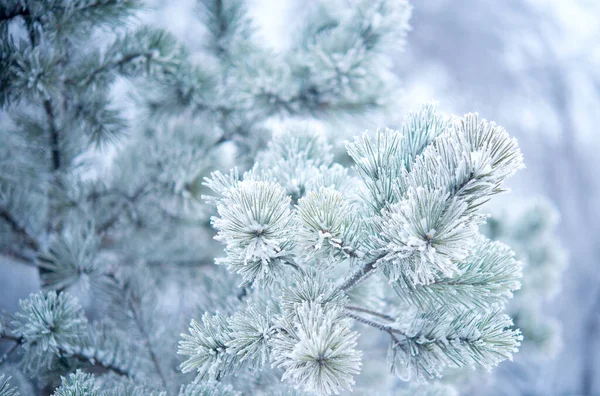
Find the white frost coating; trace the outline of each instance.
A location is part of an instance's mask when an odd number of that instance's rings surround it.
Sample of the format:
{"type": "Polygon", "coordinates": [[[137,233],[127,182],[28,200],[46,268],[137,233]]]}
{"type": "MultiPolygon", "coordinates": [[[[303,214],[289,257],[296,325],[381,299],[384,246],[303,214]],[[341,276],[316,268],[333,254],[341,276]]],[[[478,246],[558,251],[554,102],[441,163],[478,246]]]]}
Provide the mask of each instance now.
{"type": "Polygon", "coordinates": [[[449,194],[441,190],[429,191],[420,187],[409,189],[406,199],[391,207],[390,211],[383,216],[380,234],[376,237],[385,255],[381,261],[390,282],[397,281],[401,275],[407,276],[414,285],[431,283],[440,276],[450,277],[458,273],[457,262],[465,259],[474,247],[478,224],[477,218],[466,213],[467,205],[464,201],[457,199],[449,199],[449,194]]]}
{"type": "Polygon", "coordinates": [[[289,245],[288,241],[291,234],[290,226],[293,220],[289,206],[290,200],[281,186],[273,182],[253,180],[246,180],[238,183],[217,206],[220,217],[213,217],[212,222],[215,228],[220,230],[215,239],[225,242],[228,255],[226,259],[220,259],[219,263],[232,266],[245,275],[245,280],[250,283],[259,277],[270,283],[274,274],[269,273],[272,266],[277,265],[285,255],[289,245]],[[247,266],[250,271],[244,270],[242,266],[247,266]]]}
{"type": "Polygon", "coordinates": [[[182,334],[183,339],[179,344],[178,354],[190,356],[189,358],[181,364],[181,371],[186,372],[198,371],[197,379],[214,379],[218,378],[224,374],[231,372],[237,356],[227,353],[227,344],[231,339],[226,316],[219,313],[212,315],[205,313],[202,317],[201,323],[192,320],[189,328],[190,334],[182,334]]]}
{"type": "Polygon", "coordinates": [[[297,388],[320,395],[338,394],[344,389],[351,390],[354,383],[353,376],[360,373],[362,352],[356,350],[358,333],[350,330],[351,321],[343,316],[342,310],[333,305],[306,302],[297,307],[293,324],[285,318],[280,324],[284,330],[278,332],[273,343],[273,356],[274,366],[279,367],[285,370],[282,380],[288,380],[294,383],[297,388]]]}
{"type": "Polygon", "coordinates": [[[16,333],[21,335],[24,348],[26,352],[22,363],[25,369],[34,371],[50,367],[55,356],[68,355],[77,352],[81,345],[85,345],[87,338],[88,321],[78,300],[69,294],[51,291],[47,293],[40,292],[36,294],[32,294],[26,299],[19,302],[20,308],[10,325],[16,333]]]}
{"type": "Polygon", "coordinates": [[[311,191],[299,201],[297,213],[299,229],[297,236],[297,245],[308,258],[327,259],[331,263],[335,263],[334,258],[342,259],[358,254],[356,244],[357,223],[358,219],[352,212],[352,207],[344,198],[341,193],[332,188],[321,188],[316,191],[311,191]]]}

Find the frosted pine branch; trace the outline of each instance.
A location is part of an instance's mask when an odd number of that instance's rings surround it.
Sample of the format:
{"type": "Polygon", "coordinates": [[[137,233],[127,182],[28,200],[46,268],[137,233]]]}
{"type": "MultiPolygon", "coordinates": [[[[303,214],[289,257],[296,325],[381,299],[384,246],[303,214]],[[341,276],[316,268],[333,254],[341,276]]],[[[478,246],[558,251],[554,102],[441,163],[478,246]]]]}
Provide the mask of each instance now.
{"type": "Polygon", "coordinates": [[[224,373],[240,371],[246,358],[254,368],[264,367],[266,359],[284,370],[283,379],[306,391],[326,395],[350,388],[359,363],[350,329],[352,321],[377,329],[393,339],[389,355],[392,370],[403,379],[440,377],[447,367],[477,366],[489,369],[516,352],[521,339],[519,331],[511,328],[512,320],[499,312],[520,286],[521,268],[508,246],[482,238],[478,230],[486,216],[478,210],[480,203],[501,191],[501,182],[521,166],[520,154],[513,140],[495,126],[468,114],[463,122],[438,116],[432,106],[425,106],[420,113],[410,115],[402,131],[378,130],[374,142],[366,134],[346,146],[364,183],[353,188],[343,185],[322,186],[307,182],[338,166],[329,160],[313,167],[329,148],[326,144],[316,150],[314,134],[291,125],[289,132],[295,137],[285,138],[281,135],[261,155],[264,161],[243,176],[233,170],[228,177],[217,172],[205,182],[218,195],[209,201],[216,202],[219,215],[212,220],[219,233],[217,238],[226,244],[227,259],[217,259],[232,271],[258,273],[254,268],[259,258],[272,275],[267,285],[260,277],[245,277],[244,287],[253,286],[253,292],[244,296],[252,305],[228,319],[219,313],[219,329],[211,327],[205,314],[205,328],[193,322],[190,336],[185,335],[184,353],[194,356],[192,345],[223,337],[222,345],[210,347],[214,354],[199,353],[183,366],[186,371],[197,367],[200,379],[209,371],[224,373]],[[347,295],[360,287],[370,291],[366,277],[385,277],[403,304],[404,311],[394,310],[386,291],[368,302],[382,308],[349,304],[347,295]],[[299,270],[293,275],[275,270],[284,251],[285,260],[299,270]],[[293,168],[302,176],[301,188],[282,188],[294,179],[293,168]],[[330,362],[338,348],[333,337],[338,337],[340,358],[330,362]],[[294,197],[292,206],[286,192],[294,197]]]}

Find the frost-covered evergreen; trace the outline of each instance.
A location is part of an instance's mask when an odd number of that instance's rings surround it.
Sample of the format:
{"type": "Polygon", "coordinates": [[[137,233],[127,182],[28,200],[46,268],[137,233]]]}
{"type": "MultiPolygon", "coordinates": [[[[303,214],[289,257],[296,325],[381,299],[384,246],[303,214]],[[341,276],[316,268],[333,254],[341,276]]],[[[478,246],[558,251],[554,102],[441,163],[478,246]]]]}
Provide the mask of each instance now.
{"type": "Polygon", "coordinates": [[[208,378],[225,380],[229,374],[252,370],[282,370],[281,379],[300,390],[327,395],[351,389],[361,366],[361,352],[357,347],[357,333],[350,321],[370,326],[389,336],[388,361],[392,371],[405,380],[423,380],[441,376],[446,367],[480,367],[488,369],[513,355],[522,337],[502,310],[513,291],[520,287],[521,267],[507,246],[479,235],[478,226],[486,219],[478,207],[502,190],[501,183],[523,165],[516,142],[501,128],[470,114],[460,119],[444,119],[429,105],[407,117],[403,131],[379,130],[373,136],[365,134],[346,144],[358,177],[354,177],[330,159],[304,174],[304,193],[287,195],[288,191],[298,191],[297,179],[279,169],[289,169],[289,162],[304,162],[300,169],[328,156],[328,144],[306,125],[294,125],[275,136],[255,167],[244,175],[215,173],[205,182],[217,196],[207,197],[216,204],[218,215],[211,219],[219,240],[225,243],[226,256],[216,262],[242,277],[239,307],[228,313],[204,314],[201,323],[192,320],[189,336],[185,333],[178,352],[189,357],[182,365],[183,371],[197,371],[198,382],[208,378]],[[313,152],[299,157],[288,153],[313,152]],[[360,296],[371,292],[368,300],[360,296]]]}
{"type": "Polygon", "coordinates": [[[508,245],[488,240],[478,232],[486,217],[479,207],[504,189],[501,184],[523,165],[518,146],[501,127],[470,114],[462,118],[443,117],[430,104],[407,116],[402,129],[366,133],[345,144],[353,167],[334,162],[333,143],[300,118],[353,119],[337,136],[357,134],[371,112],[394,105],[395,83],[386,54],[403,46],[411,7],[402,0],[316,2],[310,6],[287,51],[278,54],[263,45],[242,0],[201,0],[197,12],[207,31],[202,57],[190,56],[172,35],[150,26],[135,27],[132,17],[143,4],[134,0],[0,1],[0,142],[0,266],[14,262],[34,267],[43,289],[21,301],[17,312],[0,316],[0,341],[6,352],[0,359],[0,393],[30,392],[60,395],[147,395],[334,394],[362,386],[385,392],[393,389],[359,376],[365,370],[389,371],[412,385],[401,391],[429,394],[454,394],[450,385],[415,383],[442,376],[446,368],[471,366],[490,369],[516,352],[522,336],[502,310],[520,284],[521,268],[508,245]],[[114,88],[126,80],[136,101],[133,117],[115,97],[114,88]],[[228,172],[217,171],[233,156],[241,167],[228,172]],[[209,225],[226,250],[216,254],[209,225]]]}

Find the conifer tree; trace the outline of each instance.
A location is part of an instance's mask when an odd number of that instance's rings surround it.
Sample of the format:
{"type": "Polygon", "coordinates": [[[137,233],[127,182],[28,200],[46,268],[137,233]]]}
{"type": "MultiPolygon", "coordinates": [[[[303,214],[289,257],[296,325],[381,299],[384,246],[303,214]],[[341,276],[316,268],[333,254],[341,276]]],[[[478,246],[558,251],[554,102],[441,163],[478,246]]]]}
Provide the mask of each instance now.
{"type": "MultiPolygon", "coordinates": [[[[385,129],[361,135],[345,144],[353,167],[335,163],[331,143],[310,124],[286,119],[354,117],[353,134],[361,133],[356,121],[394,103],[387,53],[402,46],[411,9],[404,1],[319,2],[309,10],[289,51],[278,54],[261,44],[242,0],[201,0],[197,11],[209,35],[201,62],[189,55],[171,34],[152,27],[127,24],[143,4],[132,0],[0,1],[0,103],[5,119],[0,130],[0,258],[36,267],[43,289],[20,302],[18,311],[0,316],[0,342],[8,348],[0,360],[0,372],[14,370],[32,379],[29,385],[18,375],[0,377],[0,394],[12,395],[33,385],[41,393],[61,395],[146,395],[335,394],[351,389],[362,369],[381,364],[387,352],[367,361],[360,342],[388,343],[387,364],[392,374],[412,383],[442,376],[446,368],[471,366],[490,369],[516,352],[522,336],[502,310],[520,284],[521,268],[509,247],[479,234],[486,216],[479,207],[502,190],[504,181],[523,165],[517,143],[500,127],[473,114],[455,119],[438,114],[431,104],[408,115],[400,131],[385,129]],[[139,114],[128,118],[111,93],[111,86],[124,78],[134,82],[139,114]],[[108,169],[98,169],[92,159],[114,151],[108,169]],[[240,170],[221,171],[232,148],[240,170]],[[225,254],[216,254],[209,225],[213,227],[225,254]],[[110,43],[98,43],[108,27],[118,31],[110,43]]],[[[443,384],[434,383],[422,392],[454,392],[443,384]]]]}

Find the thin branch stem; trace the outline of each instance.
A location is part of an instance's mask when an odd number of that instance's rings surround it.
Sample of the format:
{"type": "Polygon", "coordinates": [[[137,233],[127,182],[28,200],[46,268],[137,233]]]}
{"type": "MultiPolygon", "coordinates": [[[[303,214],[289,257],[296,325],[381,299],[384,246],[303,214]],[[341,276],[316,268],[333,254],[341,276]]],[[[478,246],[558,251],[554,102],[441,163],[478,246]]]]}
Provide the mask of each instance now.
{"type": "Polygon", "coordinates": [[[231,140],[231,137],[226,134],[224,134],[213,144],[213,148],[215,148],[231,140]]]}
{"type": "Polygon", "coordinates": [[[0,255],[4,255],[6,257],[11,258],[15,262],[28,266],[36,268],[40,267],[36,262],[35,258],[27,256],[27,255],[19,251],[13,249],[9,249],[1,252],[0,251],[0,255]]]}
{"type": "MultiPolygon", "coordinates": [[[[143,342],[148,351],[156,371],[166,391],[168,388],[167,382],[160,366],[158,358],[151,345],[149,336],[146,330],[139,312],[137,308],[130,297],[124,296],[128,310],[131,312],[135,326],[137,327],[143,339],[143,342]]],[[[125,288],[119,281],[114,274],[106,274],[107,278],[125,295],[125,288]]]]}
{"type": "Polygon", "coordinates": [[[60,142],[60,138],[59,131],[56,125],[54,110],[52,104],[49,99],[46,99],[43,104],[48,120],[49,125],[50,129],[50,141],[52,157],[52,169],[55,171],[60,169],[61,165],[60,142]]]}
{"type": "Polygon", "coordinates": [[[388,321],[395,322],[396,320],[395,318],[389,315],[385,314],[365,308],[357,306],[350,305],[346,305],[345,308],[352,311],[364,313],[381,318],[388,321]]]}
{"type": "Polygon", "coordinates": [[[23,341],[22,337],[9,337],[11,338],[7,337],[2,336],[2,337],[11,341],[14,341],[14,345],[1,357],[0,358],[0,366],[6,362],[6,361],[15,350],[21,345],[23,341]]]}
{"type": "Polygon", "coordinates": [[[107,221],[100,225],[96,229],[96,233],[100,234],[108,230],[117,222],[121,215],[121,211],[126,208],[130,204],[135,203],[143,194],[150,183],[146,183],[138,188],[133,195],[129,196],[122,194],[127,202],[122,205],[107,221]]]}
{"type": "Polygon", "coordinates": [[[378,257],[373,260],[368,262],[358,269],[343,283],[337,288],[342,291],[346,291],[350,289],[363,280],[366,276],[370,274],[376,269],[375,265],[381,257],[378,257]]]}
{"type": "Polygon", "coordinates": [[[74,85],[76,84],[84,87],[90,84],[96,77],[98,75],[113,68],[119,68],[136,59],[136,58],[145,57],[147,58],[152,56],[152,52],[137,52],[124,57],[118,61],[108,62],[102,65],[91,72],[83,81],[77,82],[72,79],[66,79],[64,84],[70,85],[74,85]]]}
{"type": "Polygon", "coordinates": [[[156,371],[160,379],[165,390],[168,390],[167,382],[159,363],[158,358],[151,345],[149,337],[147,333],[137,310],[132,301],[128,299],[131,310],[136,324],[143,338],[143,341],[147,348],[156,371]]]}
{"type": "MultiPolygon", "coordinates": [[[[397,345],[403,343],[394,336],[399,335],[403,337],[408,341],[420,338],[418,334],[414,334],[410,336],[403,331],[394,327],[377,322],[363,317],[346,310],[345,315],[359,322],[375,328],[381,331],[386,332],[391,335],[397,345]]],[[[455,338],[454,339],[466,344],[476,345],[476,343],[486,339],[481,335],[476,338],[467,337],[463,336],[455,338]]],[[[441,342],[443,343],[448,342],[441,339],[429,340],[429,342],[439,343],[441,342]]]]}
{"type": "MultiPolygon", "coordinates": [[[[50,144],[52,152],[52,170],[57,170],[61,167],[60,148],[60,142],[59,131],[56,125],[54,109],[49,98],[43,101],[43,107],[49,122],[50,132],[50,144]]],[[[25,20],[32,48],[38,45],[35,31],[35,21],[31,19],[29,15],[24,15],[25,20]]]]}
{"type": "Polygon", "coordinates": [[[363,256],[362,255],[358,253],[358,251],[350,246],[346,246],[346,245],[341,247],[341,250],[350,257],[354,258],[358,258],[363,256]]]}
{"type": "Polygon", "coordinates": [[[22,337],[6,333],[2,333],[1,335],[0,333],[0,341],[4,340],[13,341],[20,343],[22,343],[22,337]]]}
{"type": "Polygon", "coordinates": [[[236,296],[236,297],[239,301],[243,301],[244,298],[248,295],[249,287],[246,285],[241,287],[236,296]]]}
{"type": "Polygon", "coordinates": [[[386,332],[390,334],[397,334],[407,338],[409,338],[404,332],[388,325],[382,324],[378,322],[371,320],[355,314],[346,310],[345,314],[349,317],[357,321],[375,328],[382,331],[386,332]]]}
{"type": "MultiPolygon", "coordinates": [[[[132,374],[119,367],[103,362],[96,355],[89,356],[80,352],[72,353],[65,350],[59,346],[59,351],[62,355],[72,357],[82,361],[100,366],[119,375],[132,378],[132,374]]],[[[25,342],[25,338],[6,333],[4,334],[0,334],[0,341],[5,340],[16,342],[0,359],[0,365],[2,365],[11,354],[21,345],[25,342]]]]}
{"type": "Polygon", "coordinates": [[[295,270],[302,274],[305,274],[304,270],[297,264],[291,261],[285,260],[282,263],[291,267],[295,270]]]}
{"type": "Polygon", "coordinates": [[[36,47],[38,43],[37,42],[35,30],[35,21],[28,12],[26,15],[24,13],[23,16],[27,29],[30,42],[32,47],[36,47]]]}
{"type": "Polygon", "coordinates": [[[25,240],[26,244],[33,250],[39,250],[40,246],[36,239],[28,233],[26,229],[17,222],[17,221],[8,210],[4,209],[0,209],[0,218],[4,219],[9,225],[14,232],[25,240]]]}

